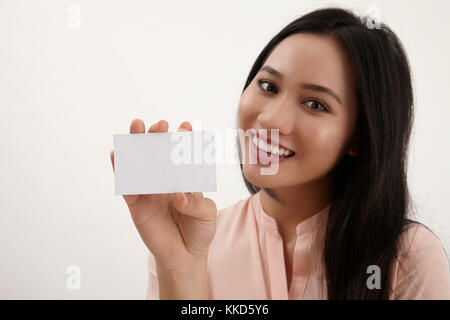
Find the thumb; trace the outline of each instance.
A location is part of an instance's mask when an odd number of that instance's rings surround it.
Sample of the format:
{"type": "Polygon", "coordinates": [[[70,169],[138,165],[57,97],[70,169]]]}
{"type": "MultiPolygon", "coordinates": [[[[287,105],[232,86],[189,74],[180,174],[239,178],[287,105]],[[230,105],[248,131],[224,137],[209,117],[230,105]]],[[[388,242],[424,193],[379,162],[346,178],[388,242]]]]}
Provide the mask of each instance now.
{"type": "Polygon", "coordinates": [[[113,173],[115,173],[114,162],[114,150],[111,150],[110,153],[110,157],[112,165],[113,171],[113,173]]]}
{"type": "Polygon", "coordinates": [[[191,192],[187,193],[176,193],[174,203],[176,208],[180,213],[191,216],[198,219],[207,221],[211,221],[215,219],[217,212],[217,208],[215,202],[211,199],[205,198],[201,192],[196,192],[192,193],[191,192]]]}

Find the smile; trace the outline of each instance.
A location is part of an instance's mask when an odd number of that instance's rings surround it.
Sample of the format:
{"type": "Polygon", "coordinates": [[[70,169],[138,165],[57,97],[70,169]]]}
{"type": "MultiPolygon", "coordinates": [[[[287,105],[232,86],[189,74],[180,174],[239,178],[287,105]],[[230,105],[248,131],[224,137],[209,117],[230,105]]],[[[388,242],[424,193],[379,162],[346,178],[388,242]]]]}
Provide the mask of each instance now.
{"type": "Polygon", "coordinates": [[[277,140],[273,140],[257,130],[254,134],[253,131],[251,135],[252,141],[256,147],[268,153],[278,154],[281,156],[289,156],[293,154],[295,154],[295,152],[287,147],[281,144],[277,140]]]}
{"type": "Polygon", "coordinates": [[[283,162],[289,159],[296,154],[292,150],[286,149],[276,145],[272,146],[271,144],[264,141],[258,138],[257,136],[253,135],[253,138],[250,144],[252,154],[260,163],[267,164],[278,162],[279,163],[283,162]]]}

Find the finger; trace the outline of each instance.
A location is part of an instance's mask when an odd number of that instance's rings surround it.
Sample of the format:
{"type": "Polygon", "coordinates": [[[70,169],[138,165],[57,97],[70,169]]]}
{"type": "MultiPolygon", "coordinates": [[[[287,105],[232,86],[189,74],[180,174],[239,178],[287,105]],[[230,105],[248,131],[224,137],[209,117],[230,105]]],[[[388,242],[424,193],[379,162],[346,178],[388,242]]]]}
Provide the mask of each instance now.
{"type": "MultiPolygon", "coordinates": [[[[178,129],[178,131],[192,131],[192,127],[190,123],[187,121],[185,121],[181,123],[178,129]]],[[[195,197],[205,198],[204,197],[202,192],[187,192],[184,194],[191,194],[195,197]]]]}
{"type": "Polygon", "coordinates": [[[111,150],[110,152],[110,156],[112,165],[113,171],[115,174],[114,165],[114,150],[111,150]]]}
{"type": "Polygon", "coordinates": [[[204,197],[204,196],[202,192],[186,192],[186,194],[191,194],[195,197],[205,198],[204,197]]]}
{"type": "Polygon", "coordinates": [[[176,193],[175,200],[175,205],[177,210],[183,214],[185,214],[201,220],[212,221],[216,216],[217,212],[217,208],[215,202],[211,199],[200,196],[196,196],[192,193],[184,193],[176,193]]]}
{"type": "Polygon", "coordinates": [[[192,131],[192,127],[190,123],[187,121],[183,121],[185,122],[181,123],[178,129],[178,131],[192,131]]]}
{"type": "Polygon", "coordinates": [[[145,133],[145,126],[144,122],[140,119],[133,119],[130,126],[130,133],[145,133]]]}
{"type": "MultiPolygon", "coordinates": [[[[136,201],[139,196],[137,195],[123,195],[123,197],[125,201],[129,207],[136,201]]],[[[115,174],[114,159],[114,150],[112,150],[110,151],[110,155],[113,171],[115,174]]]]}
{"type": "MultiPolygon", "coordinates": [[[[145,133],[145,126],[144,122],[140,119],[133,119],[130,125],[130,132],[131,134],[136,133],[145,133]]],[[[136,202],[139,197],[139,195],[122,195],[125,201],[129,208],[136,202]]],[[[115,173],[114,160],[114,151],[113,149],[110,153],[113,170],[115,173]]]]}
{"type": "Polygon", "coordinates": [[[169,126],[167,121],[165,120],[159,120],[159,121],[155,123],[149,128],[148,133],[155,132],[167,132],[169,126]]]}

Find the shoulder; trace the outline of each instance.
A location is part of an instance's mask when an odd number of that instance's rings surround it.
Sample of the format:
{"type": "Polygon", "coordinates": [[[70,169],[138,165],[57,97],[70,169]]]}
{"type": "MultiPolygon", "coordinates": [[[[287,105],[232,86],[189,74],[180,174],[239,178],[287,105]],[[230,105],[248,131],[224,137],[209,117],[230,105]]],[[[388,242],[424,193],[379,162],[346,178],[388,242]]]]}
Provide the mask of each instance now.
{"type": "Polygon", "coordinates": [[[414,221],[407,226],[401,237],[402,245],[400,252],[401,256],[406,262],[420,259],[420,261],[425,261],[437,258],[445,258],[444,260],[447,264],[448,268],[448,259],[444,248],[438,236],[428,227],[421,223],[414,221]]]}
{"type": "Polygon", "coordinates": [[[210,251],[222,251],[229,247],[235,247],[243,237],[244,238],[254,223],[252,219],[252,210],[254,210],[253,203],[253,196],[249,196],[248,198],[239,200],[232,204],[222,209],[218,210],[216,224],[216,233],[213,239],[210,247],[210,251]]]}
{"type": "Polygon", "coordinates": [[[424,225],[417,222],[411,222],[401,236],[400,250],[395,264],[394,287],[395,299],[450,299],[450,275],[448,258],[445,250],[437,235],[424,225]]]}
{"type": "Polygon", "coordinates": [[[224,258],[219,257],[226,253],[229,254],[239,254],[239,252],[248,252],[250,244],[254,242],[253,240],[256,230],[256,224],[254,210],[254,195],[250,195],[248,198],[240,200],[218,211],[216,223],[216,232],[210,246],[209,255],[209,259],[216,262],[224,258]]]}
{"type": "Polygon", "coordinates": [[[248,218],[248,212],[254,209],[253,206],[253,194],[247,198],[240,200],[218,211],[217,220],[217,224],[222,230],[222,227],[226,226],[230,227],[234,226],[239,225],[239,220],[242,220],[248,218]]]}

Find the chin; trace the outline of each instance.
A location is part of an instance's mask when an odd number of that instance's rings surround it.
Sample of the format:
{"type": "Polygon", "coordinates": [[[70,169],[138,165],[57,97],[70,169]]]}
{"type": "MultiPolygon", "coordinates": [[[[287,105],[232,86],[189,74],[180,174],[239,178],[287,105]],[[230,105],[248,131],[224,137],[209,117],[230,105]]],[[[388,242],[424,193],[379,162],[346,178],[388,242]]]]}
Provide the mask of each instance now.
{"type": "Polygon", "coordinates": [[[260,171],[261,167],[256,165],[244,164],[243,167],[243,173],[245,178],[251,183],[256,186],[260,188],[272,188],[283,187],[287,185],[285,178],[281,178],[279,174],[269,175],[261,175],[260,171]]]}

